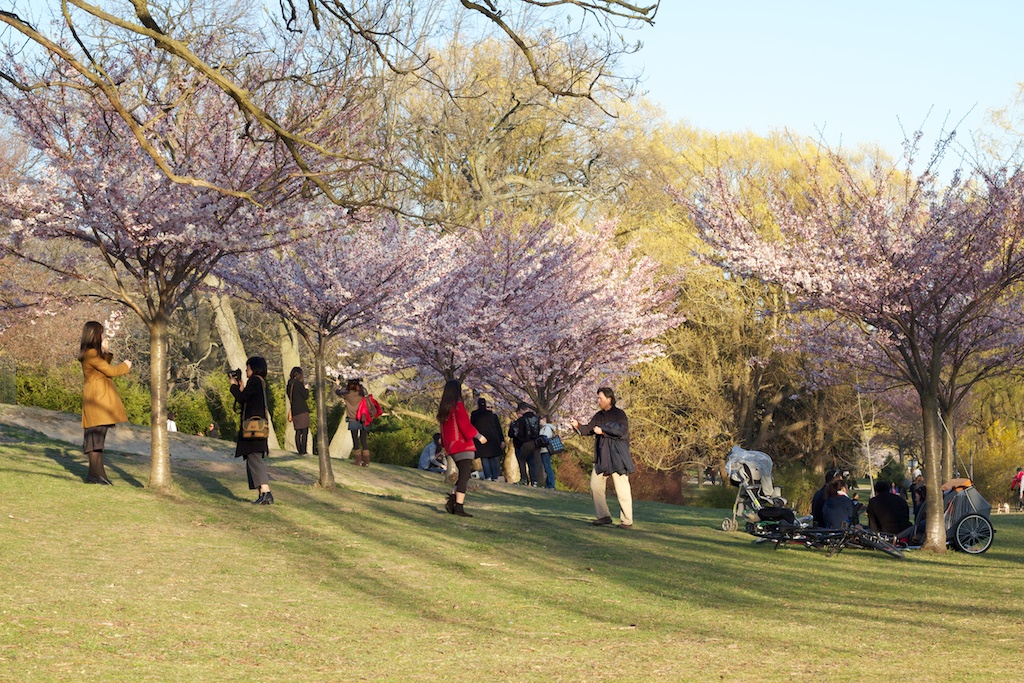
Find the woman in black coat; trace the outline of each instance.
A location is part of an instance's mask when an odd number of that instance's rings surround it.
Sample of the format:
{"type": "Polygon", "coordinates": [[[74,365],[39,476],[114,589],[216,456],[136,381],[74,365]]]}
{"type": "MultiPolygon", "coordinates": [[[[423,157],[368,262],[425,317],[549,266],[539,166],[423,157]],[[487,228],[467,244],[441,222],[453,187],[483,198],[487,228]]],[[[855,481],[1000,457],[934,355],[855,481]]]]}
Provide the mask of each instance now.
{"type": "Polygon", "coordinates": [[[270,490],[268,473],[265,459],[269,453],[268,439],[243,439],[241,426],[249,417],[260,416],[269,420],[266,383],[267,363],[263,357],[252,357],[247,360],[245,371],[247,380],[244,388],[237,377],[232,374],[230,390],[236,401],[242,405],[240,427],[237,441],[235,457],[242,457],[246,460],[248,482],[250,490],[259,489],[259,497],[252,503],[259,505],[270,505],[274,503],[273,495],[270,490]]]}
{"type": "Polygon", "coordinates": [[[481,458],[484,478],[491,481],[496,481],[502,472],[502,462],[498,459],[505,455],[505,443],[500,421],[497,415],[488,409],[486,399],[479,397],[477,409],[470,416],[471,423],[478,431],[486,437],[487,442],[477,446],[477,457],[481,458]]]}
{"type": "Polygon", "coordinates": [[[290,373],[290,378],[286,388],[286,392],[289,402],[287,421],[292,423],[295,433],[296,452],[300,455],[308,455],[308,439],[310,424],[310,413],[308,405],[309,390],[304,381],[303,372],[300,367],[294,367],[290,373]]]}

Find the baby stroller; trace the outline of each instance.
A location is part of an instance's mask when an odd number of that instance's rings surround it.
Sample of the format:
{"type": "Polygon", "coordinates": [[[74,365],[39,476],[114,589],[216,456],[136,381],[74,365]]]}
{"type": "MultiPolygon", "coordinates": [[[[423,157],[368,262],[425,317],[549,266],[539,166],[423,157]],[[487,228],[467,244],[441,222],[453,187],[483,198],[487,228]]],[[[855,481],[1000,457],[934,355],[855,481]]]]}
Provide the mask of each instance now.
{"type": "Polygon", "coordinates": [[[955,549],[971,554],[982,554],[990,548],[994,537],[994,530],[990,520],[991,506],[974,486],[970,479],[961,478],[948,481],[943,486],[944,521],[947,534],[947,543],[952,545],[955,549]]]}
{"type": "Polygon", "coordinates": [[[755,512],[767,507],[786,507],[787,501],[781,495],[781,489],[774,486],[772,479],[773,460],[767,454],[757,451],[749,451],[734,445],[726,460],[725,469],[731,483],[739,488],[731,517],[724,518],[720,527],[725,531],[734,531],[738,529],[737,517],[743,517],[749,512],[755,512]]]}
{"type": "MultiPolygon", "coordinates": [[[[944,521],[947,545],[969,554],[980,554],[986,552],[991,546],[994,539],[994,529],[991,522],[991,506],[974,486],[970,479],[962,478],[954,478],[942,485],[943,497],[944,521]]],[[[901,541],[916,547],[923,539],[925,526],[923,520],[917,521],[914,526],[899,535],[901,541]]]]}

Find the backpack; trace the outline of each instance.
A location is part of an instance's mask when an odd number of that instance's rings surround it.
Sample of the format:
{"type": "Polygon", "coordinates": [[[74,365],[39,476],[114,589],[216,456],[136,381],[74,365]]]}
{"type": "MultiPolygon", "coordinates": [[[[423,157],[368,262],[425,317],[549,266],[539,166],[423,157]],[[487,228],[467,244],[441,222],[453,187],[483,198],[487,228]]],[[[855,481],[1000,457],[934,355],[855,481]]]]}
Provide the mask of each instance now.
{"type": "Polygon", "coordinates": [[[379,404],[371,394],[369,394],[362,399],[357,409],[356,415],[356,419],[365,426],[369,426],[373,420],[382,415],[382,410],[379,404]]]}
{"type": "Polygon", "coordinates": [[[537,441],[540,437],[540,426],[539,417],[535,415],[529,415],[522,418],[525,429],[525,434],[523,434],[523,441],[537,441]]]}

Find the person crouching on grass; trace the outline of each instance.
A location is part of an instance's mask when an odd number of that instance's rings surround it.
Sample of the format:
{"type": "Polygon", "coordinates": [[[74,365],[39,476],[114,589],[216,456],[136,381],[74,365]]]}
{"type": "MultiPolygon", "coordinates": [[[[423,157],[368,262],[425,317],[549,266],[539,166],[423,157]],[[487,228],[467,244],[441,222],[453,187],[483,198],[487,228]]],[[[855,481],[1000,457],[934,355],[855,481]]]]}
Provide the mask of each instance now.
{"type": "Polygon", "coordinates": [[[465,408],[462,398],[462,386],[458,380],[448,380],[444,387],[437,414],[437,419],[440,426],[442,446],[455,462],[458,469],[458,479],[445,504],[446,511],[459,516],[472,517],[464,508],[467,484],[472,474],[476,448],[474,439],[483,444],[487,444],[487,439],[475,429],[465,408]]]}
{"type": "Polygon", "coordinates": [[[595,452],[594,466],[591,477],[591,489],[597,518],[591,523],[597,526],[611,525],[612,521],[606,498],[607,479],[611,476],[620,508],[620,529],[632,529],[633,524],[631,490],[628,475],[635,470],[629,447],[629,430],[628,419],[624,411],[616,406],[614,391],[606,386],[598,390],[598,405],[600,409],[587,424],[582,425],[576,420],[571,421],[571,426],[584,436],[595,435],[595,452]]]}

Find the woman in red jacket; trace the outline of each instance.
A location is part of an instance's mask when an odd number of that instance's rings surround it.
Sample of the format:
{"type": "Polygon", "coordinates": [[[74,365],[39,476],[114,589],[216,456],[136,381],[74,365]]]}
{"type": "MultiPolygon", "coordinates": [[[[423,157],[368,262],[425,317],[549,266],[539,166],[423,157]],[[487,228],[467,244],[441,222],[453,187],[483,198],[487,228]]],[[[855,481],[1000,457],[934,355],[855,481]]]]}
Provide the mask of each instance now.
{"type": "Polygon", "coordinates": [[[449,513],[466,517],[473,517],[464,510],[465,496],[472,469],[476,448],[474,438],[484,445],[488,440],[473,427],[462,400],[462,388],[459,380],[448,380],[444,387],[437,415],[440,426],[441,440],[444,450],[452,457],[458,468],[458,477],[457,482],[444,507],[449,513]]]}

